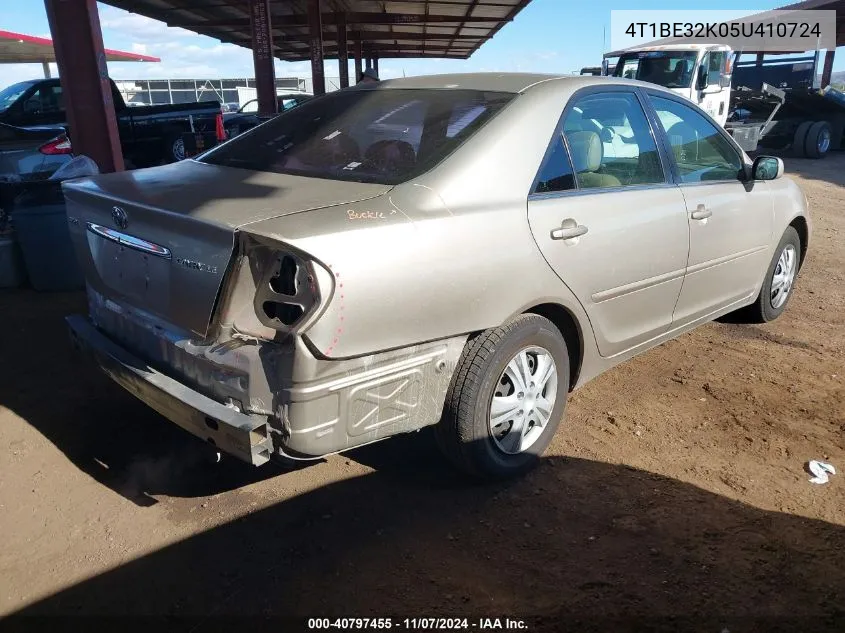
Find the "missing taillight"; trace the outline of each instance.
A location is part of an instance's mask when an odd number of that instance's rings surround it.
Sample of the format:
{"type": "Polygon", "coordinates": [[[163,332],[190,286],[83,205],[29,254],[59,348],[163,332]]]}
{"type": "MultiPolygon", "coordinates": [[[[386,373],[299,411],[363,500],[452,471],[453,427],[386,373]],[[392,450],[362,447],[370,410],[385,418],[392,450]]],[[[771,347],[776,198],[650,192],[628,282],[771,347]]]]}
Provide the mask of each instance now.
{"type": "Polygon", "coordinates": [[[270,286],[273,291],[280,294],[290,296],[296,296],[297,288],[296,278],[298,270],[298,266],[295,260],[290,256],[286,255],[281,258],[278,271],[270,280],[270,286]]]}
{"type": "Polygon", "coordinates": [[[255,300],[255,313],[264,325],[280,330],[293,330],[307,319],[320,305],[320,295],[315,280],[312,264],[289,252],[277,253],[265,259],[256,261],[265,272],[257,285],[255,300]]]}
{"type": "Polygon", "coordinates": [[[287,326],[291,326],[303,316],[304,310],[300,305],[267,301],[262,306],[264,312],[269,319],[278,321],[287,326]]]}

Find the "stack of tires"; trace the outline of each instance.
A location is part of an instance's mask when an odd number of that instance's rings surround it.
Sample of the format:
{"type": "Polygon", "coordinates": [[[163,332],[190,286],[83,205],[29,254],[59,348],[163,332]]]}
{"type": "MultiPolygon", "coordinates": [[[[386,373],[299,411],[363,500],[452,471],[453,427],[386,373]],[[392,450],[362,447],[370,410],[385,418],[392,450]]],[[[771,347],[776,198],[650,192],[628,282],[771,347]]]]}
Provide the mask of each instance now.
{"type": "Polygon", "coordinates": [[[831,147],[832,131],[831,124],[826,121],[804,121],[798,125],[795,132],[793,142],[793,153],[798,157],[818,159],[823,157],[827,154],[831,147]]]}

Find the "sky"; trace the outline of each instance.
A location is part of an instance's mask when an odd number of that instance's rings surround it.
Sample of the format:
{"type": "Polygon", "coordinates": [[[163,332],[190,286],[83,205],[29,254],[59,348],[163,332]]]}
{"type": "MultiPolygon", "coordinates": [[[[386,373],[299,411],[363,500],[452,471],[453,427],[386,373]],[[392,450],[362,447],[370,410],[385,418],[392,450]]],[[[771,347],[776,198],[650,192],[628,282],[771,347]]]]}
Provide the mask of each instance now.
{"type": "MultiPolygon", "coordinates": [[[[452,72],[515,71],[573,73],[583,67],[599,65],[604,51],[609,50],[611,10],[635,9],[652,10],[678,10],[677,0],[640,0],[635,4],[621,0],[593,0],[577,3],[572,0],[533,0],[516,18],[485,44],[468,60],[380,60],[380,75],[385,78],[407,75],[436,74],[452,72]]],[[[105,47],[151,55],[162,58],[162,63],[109,63],[109,73],[116,79],[157,78],[201,78],[206,79],[252,77],[254,73],[251,51],[182,29],[167,27],[164,23],[100,4],[100,17],[105,47]]],[[[0,16],[0,29],[50,38],[44,4],[39,0],[12,3],[8,0],[0,0],[5,5],[0,16]]],[[[787,0],[743,0],[740,11],[735,0],[708,0],[701,8],[748,14],[785,5],[787,0]]],[[[43,76],[41,65],[0,64],[0,88],[20,80],[43,76]]],[[[276,61],[276,76],[310,76],[309,62],[292,63],[276,61]]],[[[338,77],[337,61],[326,62],[326,76],[338,77]]],[[[845,70],[845,54],[840,53],[835,60],[834,70],[845,70]]]]}

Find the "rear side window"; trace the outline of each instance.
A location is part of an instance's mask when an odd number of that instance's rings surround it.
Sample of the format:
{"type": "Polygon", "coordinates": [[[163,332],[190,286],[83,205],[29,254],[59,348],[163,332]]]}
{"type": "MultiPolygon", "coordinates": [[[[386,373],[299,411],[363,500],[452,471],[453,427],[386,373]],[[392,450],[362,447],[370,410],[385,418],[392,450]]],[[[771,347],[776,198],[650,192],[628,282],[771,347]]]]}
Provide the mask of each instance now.
{"type": "Polygon", "coordinates": [[[575,184],[572,166],[561,136],[558,132],[554,139],[538,175],[534,193],[551,193],[575,189],[575,184]]]}
{"type": "Polygon", "coordinates": [[[515,95],[508,93],[462,90],[387,89],[353,90],[335,92],[306,102],[203,156],[202,162],[246,169],[349,181],[398,184],[426,171],[441,161],[501,110],[515,95]]]}
{"type": "Polygon", "coordinates": [[[584,189],[621,187],[625,186],[664,183],[665,179],[655,141],[651,133],[651,129],[641,104],[633,93],[618,92],[603,92],[577,98],[564,120],[563,127],[569,148],[579,187],[584,189]]]}

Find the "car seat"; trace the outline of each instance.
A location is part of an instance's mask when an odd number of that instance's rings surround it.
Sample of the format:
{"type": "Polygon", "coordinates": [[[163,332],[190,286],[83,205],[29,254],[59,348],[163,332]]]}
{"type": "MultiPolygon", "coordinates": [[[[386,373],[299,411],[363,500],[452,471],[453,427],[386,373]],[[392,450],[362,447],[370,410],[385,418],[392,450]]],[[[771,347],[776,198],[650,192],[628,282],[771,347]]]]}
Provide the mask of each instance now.
{"type": "Polygon", "coordinates": [[[578,175],[578,182],[582,188],[616,187],[621,186],[621,182],[615,175],[604,173],[598,173],[602,166],[603,152],[603,145],[599,134],[592,131],[585,130],[569,132],[566,135],[572,157],[574,168],[578,175]]]}

